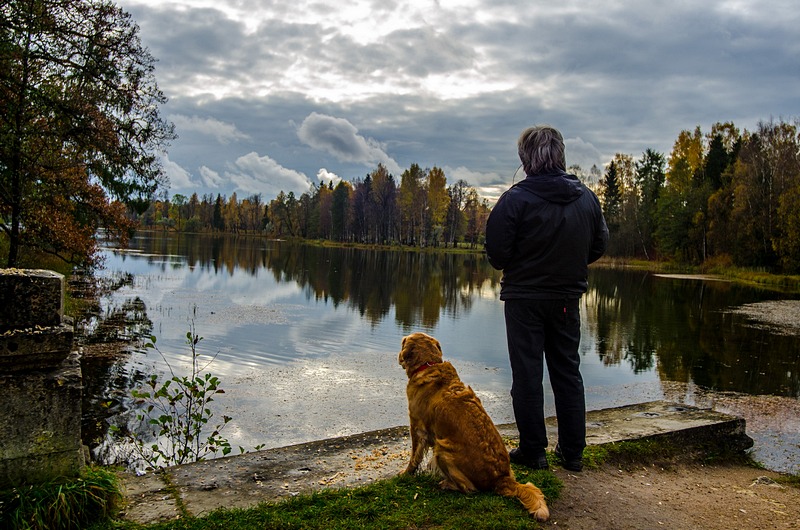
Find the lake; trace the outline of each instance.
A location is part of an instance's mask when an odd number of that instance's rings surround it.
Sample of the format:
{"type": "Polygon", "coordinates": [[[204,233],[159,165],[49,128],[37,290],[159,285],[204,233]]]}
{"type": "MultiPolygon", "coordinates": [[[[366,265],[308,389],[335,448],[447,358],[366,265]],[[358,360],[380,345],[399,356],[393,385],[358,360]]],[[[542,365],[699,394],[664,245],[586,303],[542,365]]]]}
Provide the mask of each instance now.
{"type": "MultiPolygon", "coordinates": [[[[215,414],[233,417],[223,433],[235,446],[268,448],[407,424],[406,375],[396,362],[402,336],[415,331],[427,332],[441,341],[445,358],[454,363],[462,379],[475,389],[495,423],[513,422],[502,302],[498,301],[501,274],[491,268],[484,255],[337,248],[294,244],[251,236],[224,236],[139,233],[127,249],[104,248],[105,268],[98,275],[119,287],[102,298],[103,315],[87,325],[87,334],[103,335],[107,322],[124,320],[123,338],[155,335],[158,347],[177,374],[187,371],[190,354],[185,335],[193,327],[203,339],[197,346],[204,359],[214,360],[207,370],[221,378],[226,393],[215,402],[215,414]]],[[[710,279],[656,275],[638,270],[590,269],[589,290],[582,300],[582,371],[590,410],[661,399],[738,414],[748,419],[748,434],[755,439],[754,457],[772,469],[800,473],[800,329],[759,318],[761,307],[797,307],[799,295],[710,279]]],[[[86,361],[88,408],[104,407],[104,420],[116,422],[131,402],[125,396],[150,373],[166,374],[167,366],[157,352],[138,350],[117,363],[86,361]]],[[[545,380],[547,415],[554,414],[552,395],[545,380]]],[[[97,454],[108,452],[107,443],[95,447],[97,454]]]]}

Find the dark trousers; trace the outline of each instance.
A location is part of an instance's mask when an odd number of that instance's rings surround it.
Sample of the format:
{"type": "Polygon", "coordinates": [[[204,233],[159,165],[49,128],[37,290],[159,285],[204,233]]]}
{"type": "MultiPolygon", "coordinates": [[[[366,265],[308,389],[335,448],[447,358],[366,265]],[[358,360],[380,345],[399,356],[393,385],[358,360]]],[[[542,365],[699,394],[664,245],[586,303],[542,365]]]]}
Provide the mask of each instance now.
{"type": "Polygon", "coordinates": [[[580,317],[579,300],[540,300],[515,299],[504,301],[508,347],[513,380],[511,393],[515,418],[520,435],[520,448],[524,453],[534,456],[542,454],[548,445],[544,414],[543,359],[546,360],[550,380],[554,396],[558,428],[558,443],[565,458],[580,457],[586,444],[585,399],[583,382],[579,367],[580,317]]]}

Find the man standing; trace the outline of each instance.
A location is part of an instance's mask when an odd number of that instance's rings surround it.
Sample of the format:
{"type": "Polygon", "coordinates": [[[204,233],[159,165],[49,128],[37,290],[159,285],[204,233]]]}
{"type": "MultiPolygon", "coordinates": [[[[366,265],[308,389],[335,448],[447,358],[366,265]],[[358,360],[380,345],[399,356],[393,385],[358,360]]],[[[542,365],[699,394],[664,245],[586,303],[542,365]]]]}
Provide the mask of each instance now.
{"type": "Polygon", "coordinates": [[[578,302],[587,289],[588,265],[604,255],[608,239],[608,231],[597,196],[574,176],[567,173],[562,135],[551,126],[534,126],[523,131],[518,141],[518,153],[527,177],[502,194],[487,220],[485,249],[491,266],[503,271],[500,299],[504,301],[507,338],[512,375],[512,399],[515,418],[520,435],[520,445],[510,453],[511,461],[541,470],[548,467],[545,453],[548,443],[544,414],[543,359],[546,361],[554,397],[558,427],[556,453],[565,469],[582,471],[582,456],[586,441],[584,385],[579,368],[580,316],[578,302]]]}

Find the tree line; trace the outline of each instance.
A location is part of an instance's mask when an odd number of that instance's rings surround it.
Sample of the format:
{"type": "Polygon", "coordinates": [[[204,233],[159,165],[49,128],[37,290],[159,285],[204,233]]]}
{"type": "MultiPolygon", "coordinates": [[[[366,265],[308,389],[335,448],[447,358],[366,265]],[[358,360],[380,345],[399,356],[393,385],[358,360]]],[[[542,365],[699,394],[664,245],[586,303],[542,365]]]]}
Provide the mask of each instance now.
{"type": "MultiPolygon", "coordinates": [[[[569,171],[578,175],[599,196],[610,231],[609,256],[675,261],[680,263],[763,268],[786,273],[800,272],[800,138],[797,121],[760,121],[754,131],[741,131],[731,122],[715,123],[705,135],[699,126],[679,133],[669,157],[648,148],[638,160],[627,154],[617,153],[602,172],[594,167],[587,173],[578,166],[570,166],[569,171]]],[[[397,244],[424,247],[467,245],[474,248],[483,244],[490,204],[462,179],[448,186],[443,169],[436,167],[427,170],[414,163],[401,175],[399,184],[382,164],[363,178],[316,186],[298,196],[283,192],[266,204],[258,193],[239,201],[237,196],[181,196],[155,201],[139,220],[143,226],[158,226],[184,231],[260,232],[275,237],[292,237],[372,244],[397,244]]]]}
{"type": "Polygon", "coordinates": [[[382,245],[404,245],[422,247],[453,246],[465,244],[475,248],[483,243],[486,219],[490,210],[488,201],[480,196],[475,188],[460,180],[448,186],[444,171],[437,167],[423,169],[415,163],[402,173],[399,184],[383,165],[379,164],[375,170],[351,182],[342,180],[334,186],[332,182],[312,187],[298,197],[292,192],[280,192],[276,198],[265,204],[260,194],[254,194],[240,200],[234,192],[230,197],[194,194],[190,197],[178,194],[169,199],[155,200],[139,219],[140,225],[190,232],[214,231],[237,233],[262,233],[274,237],[287,237],[382,245]]]}
{"type": "Polygon", "coordinates": [[[731,122],[714,124],[706,135],[699,128],[680,132],[669,157],[650,149],[646,150],[637,161],[631,155],[617,154],[608,165],[597,189],[610,230],[609,255],[673,261],[682,263],[763,268],[788,274],[800,272],[800,139],[797,121],[771,120],[758,122],[754,131],[741,131],[731,122]]]}

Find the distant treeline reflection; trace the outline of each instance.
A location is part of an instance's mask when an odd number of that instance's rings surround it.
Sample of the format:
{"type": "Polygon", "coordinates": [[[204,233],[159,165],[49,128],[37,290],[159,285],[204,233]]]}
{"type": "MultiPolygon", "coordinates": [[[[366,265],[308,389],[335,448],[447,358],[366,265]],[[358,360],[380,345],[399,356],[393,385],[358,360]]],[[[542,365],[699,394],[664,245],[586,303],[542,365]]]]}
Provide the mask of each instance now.
{"type": "Polygon", "coordinates": [[[594,337],[598,355],[608,366],[627,362],[635,372],[656,371],[662,381],[692,382],[697,385],[715,390],[800,397],[800,337],[777,332],[747,321],[745,316],[730,311],[742,305],[780,296],[732,282],[708,282],[693,280],[661,278],[639,271],[592,269],[590,273],[590,290],[587,294],[585,319],[594,337]]]}
{"type": "Polygon", "coordinates": [[[152,232],[138,239],[137,247],[153,261],[162,261],[162,267],[198,267],[218,273],[233,274],[237,269],[254,275],[263,269],[269,270],[278,282],[297,282],[309,298],[328,301],[336,305],[347,304],[373,323],[383,320],[394,306],[396,321],[405,327],[420,325],[431,327],[436,326],[442,312],[456,315],[462,311],[468,311],[477,290],[488,289],[493,293],[499,286],[500,274],[493,270],[482,253],[444,253],[320,246],[285,242],[256,237],[193,235],[178,236],[152,232]],[[164,261],[162,256],[172,256],[174,261],[164,261]]]}

